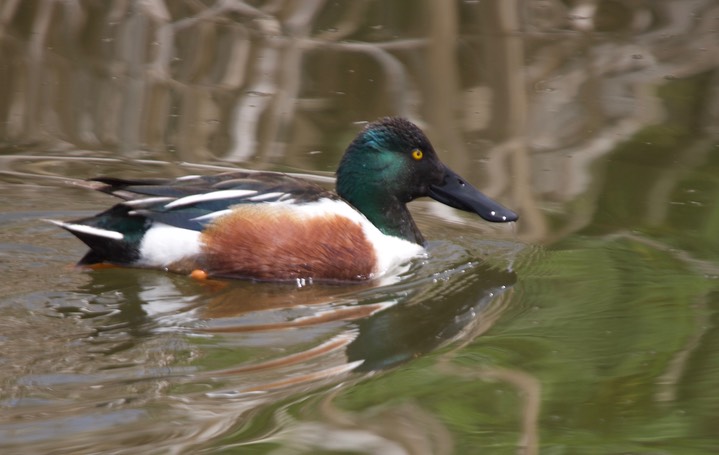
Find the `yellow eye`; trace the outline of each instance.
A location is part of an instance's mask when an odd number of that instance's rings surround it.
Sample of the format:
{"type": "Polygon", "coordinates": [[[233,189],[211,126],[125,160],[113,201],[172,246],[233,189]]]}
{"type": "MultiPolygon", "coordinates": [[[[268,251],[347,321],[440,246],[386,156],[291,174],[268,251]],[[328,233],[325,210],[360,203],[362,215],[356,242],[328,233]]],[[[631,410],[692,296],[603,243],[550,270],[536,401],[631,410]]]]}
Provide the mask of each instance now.
{"type": "Polygon", "coordinates": [[[423,154],[422,150],[418,149],[414,149],[412,152],[412,158],[418,161],[422,159],[423,158],[423,154]]]}

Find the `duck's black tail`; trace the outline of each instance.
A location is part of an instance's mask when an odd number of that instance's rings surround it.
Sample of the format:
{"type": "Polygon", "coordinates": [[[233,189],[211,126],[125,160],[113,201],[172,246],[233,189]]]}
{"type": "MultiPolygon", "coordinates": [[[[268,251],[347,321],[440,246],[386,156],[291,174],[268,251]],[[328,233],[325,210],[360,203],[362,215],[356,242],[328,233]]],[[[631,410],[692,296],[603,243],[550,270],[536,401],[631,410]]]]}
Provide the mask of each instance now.
{"type": "Polygon", "coordinates": [[[80,260],[77,265],[91,265],[105,262],[116,264],[131,264],[140,259],[140,243],[151,222],[143,216],[128,216],[129,207],[119,204],[106,211],[91,217],[67,222],[52,220],[48,221],[70,232],[87,245],[91,249],[80,260]]]}

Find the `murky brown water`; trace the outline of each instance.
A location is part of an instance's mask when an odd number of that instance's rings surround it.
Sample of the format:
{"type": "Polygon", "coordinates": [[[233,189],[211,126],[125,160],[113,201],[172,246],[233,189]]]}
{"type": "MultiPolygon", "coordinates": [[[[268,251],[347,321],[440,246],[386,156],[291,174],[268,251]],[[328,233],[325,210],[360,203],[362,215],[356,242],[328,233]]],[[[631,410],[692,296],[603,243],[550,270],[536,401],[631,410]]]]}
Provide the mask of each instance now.
{"type": "Polygon", "coordinates": [[[0,272],[0,452],[5,453],[413,453],[665,453],[700,454],[718,452],[719,283],[719,7],[714,0],[563,2],[552,0],[457,2],[357,1],[324,2],[154,1],[62,2],[0,1],[0,272]],[[146,177],[207,173],[234,167],[302,172],[327,180],[361,123],[386,115],[403,115],[424,126],[444,161],[486,192],[521,214],[516,226],[491,225],[427,200],[411,204],[429,244],[429,254],[391,282],[354,286],[281,284],[221,281],[204,283],[159,271],[109,269],[82,273],[71,266],[85,250],[74,238],[41,220],[78,218],[106,208],[113,200],[66,184],[66,179],[106,175],[146,177]]]}

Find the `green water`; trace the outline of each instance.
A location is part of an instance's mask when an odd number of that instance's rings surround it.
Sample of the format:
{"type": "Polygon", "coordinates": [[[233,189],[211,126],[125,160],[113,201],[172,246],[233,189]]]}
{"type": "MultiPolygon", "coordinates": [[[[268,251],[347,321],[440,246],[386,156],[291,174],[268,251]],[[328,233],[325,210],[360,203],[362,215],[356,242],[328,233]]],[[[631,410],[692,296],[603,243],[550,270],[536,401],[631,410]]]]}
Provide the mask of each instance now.
{"type": "Polygon", "coordinates": [[[0,272],[0,453],[25,453],[510,454],[709,454],[719,452],[719,331],[719,18],[714,1],[600,2],[597,9],[573,8],[560,1],[512,2],[251,2],[0,2],[0,272]],[[521,215],[517,225],[494,225],[426,200],[410,205],[428,244],[428,253],[391,280],[356,286],[279,284],[223,281],[206,283],[159,271],[116,269],[78,271],[71,266],[85,251],[81,243],[43,219],[72,219],[104,210],[113,198],[71,186],[66,180],[104,175],[150,177],[214,172],[234,167],[300,172],[327,180],[361,123],[385,115],[405,115],[423,126],[444,161],[481,189],[521,215]]]}

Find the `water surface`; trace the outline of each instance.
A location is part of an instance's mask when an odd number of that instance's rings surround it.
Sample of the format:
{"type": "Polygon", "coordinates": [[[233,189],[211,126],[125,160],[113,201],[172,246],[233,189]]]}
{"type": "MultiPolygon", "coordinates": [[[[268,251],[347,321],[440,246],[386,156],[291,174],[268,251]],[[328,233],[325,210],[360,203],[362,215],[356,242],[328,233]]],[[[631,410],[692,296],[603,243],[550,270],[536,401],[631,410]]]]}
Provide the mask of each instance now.
{"type": "Polygon", "coordinates": [[[290,2],[7,2],[0,4],[0,308],[0,447],[3,453],[384,453],[388,454],[541,453],[714,453],[718,451],[719,289],[719,44],[719,9],[713,1],[598,2],[572,7],[562,1],[508,2],[290,2]],[[360,285],[280,284],[220,280],[204,282],[160,271],[117,269],[81,271],[71,266],[85,251],[80,241],[42,220],[84,217],[107,208],[113,198],[72,186],[69,180],[97,176],[158,177],[244,168],[299,172],[328,183],[344,149],[364,122],[386,115],[404,115],[423,126],[446,163],[488,194],[521,214],[517,225],[493,225],[427,200],[410,205],[428,242],[428,253],[391,280],[360,285]]]}

